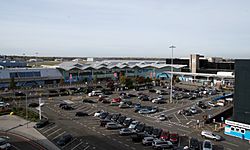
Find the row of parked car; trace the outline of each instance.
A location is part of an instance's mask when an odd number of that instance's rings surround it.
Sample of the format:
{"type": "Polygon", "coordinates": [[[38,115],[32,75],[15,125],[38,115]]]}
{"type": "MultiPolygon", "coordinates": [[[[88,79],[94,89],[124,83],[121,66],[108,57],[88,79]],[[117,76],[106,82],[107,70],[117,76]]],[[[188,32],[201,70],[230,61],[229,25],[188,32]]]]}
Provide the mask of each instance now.
{"type": "Polygon", "coordinates": [[[104,127],[109,130],[121,129],[119,131],[119,135],[124,136],[130,136],[131,140],[134,142],[140,142],[144,145],[151,146],[156,149],[170,148],[174,146],[173,145],[178,143],[179,139],[179,135],[176,133],[170,133],[169,131],[165,131],[159,128],[155,128],[152,126],[148,126],[144,123],[137,121],[134,119],[124,116],[120,114],[111,114],[107,112],[101,111],[99,111],[93,115],[100,118],[100,126],[104,127]]]}
{"type": "MultiPolygon", "coordinates": [[[[180,139],[178,133],[171,133],[168,131],[158,128],[152,127],[154,126],[149,126],[142,122],[140,122],[132,118],[124,116],[120,114],[109,113],[104,111],[99,111],[94,114],[95,117],[99,117],[100,119],[100,127],[104,127],[108,130],[118,130],[119,128],[119,135],[124,136],[130,136],[132,142],[141,142],[143,145],[148,146],[152,146],[152,148],[157,149],[173,148],[174,147],[176,148],[178,143],[180,139]]],[[[189,149],[193,149],[197,150],[201,149],[208,150],[212,149],[212,145],[211,141],[207,140],[206,140],[202,143],[201,143],[195,138],[190,138],[189,141],[189,145],[187,146],[189,149]]],[[[208,131],[202,131],[201,134],[202,137],[207,138],[218,141],[222,140],[222,137],[212,132],[208,131]]]]}

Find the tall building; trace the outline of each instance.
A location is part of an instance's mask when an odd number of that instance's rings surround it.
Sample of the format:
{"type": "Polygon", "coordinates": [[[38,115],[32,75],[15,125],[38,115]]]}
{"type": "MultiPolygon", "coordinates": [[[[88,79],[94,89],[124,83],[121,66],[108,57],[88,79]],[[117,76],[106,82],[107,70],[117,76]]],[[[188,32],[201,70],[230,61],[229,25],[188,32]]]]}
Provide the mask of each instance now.
{"type": "Polygon", "coordinates": [[[235,79],[234,100],[234,105],[233,116],[231,120],[226,120],[225,123],[225,134],[236,137],[246,140],[250,140],[250,74],[250,60],[236,60],[235,63],[235,79]]]}
{"type": "Polygon", "coordinates": [[[233,117],[234,121],[250,124],[250,74],[250,60],[236,60],[235,67],[235,89],[234,100],[235,98],[234,105],[234,110],[233,117]]]}
{"type": "Polygon", "coordinates": [[[189,57],[192,57],[190,59],[190,63],[189,61],[190,65],[189,63],[190,69],[192,73],[197,73],[197,71],[199,68],[199,61],[200,55],[196,54],[193,54],[189,57]]]}

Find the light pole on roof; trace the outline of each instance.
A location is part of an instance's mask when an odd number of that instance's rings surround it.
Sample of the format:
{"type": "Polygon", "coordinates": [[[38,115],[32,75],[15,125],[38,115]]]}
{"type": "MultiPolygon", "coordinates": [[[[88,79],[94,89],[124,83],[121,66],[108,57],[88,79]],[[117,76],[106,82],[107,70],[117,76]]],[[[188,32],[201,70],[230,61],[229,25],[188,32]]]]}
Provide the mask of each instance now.
{"type": "Polygon", "coordinates": [[[170,96],[170,103],[172,103],[173,102],[172,97],[173,83],[173,49],[176,48],[176,47],[172,45],[173,46],[168,47],[172,50],[171,57],[171,76],[170,80],[171,78],[171,83],[170,96]]]}

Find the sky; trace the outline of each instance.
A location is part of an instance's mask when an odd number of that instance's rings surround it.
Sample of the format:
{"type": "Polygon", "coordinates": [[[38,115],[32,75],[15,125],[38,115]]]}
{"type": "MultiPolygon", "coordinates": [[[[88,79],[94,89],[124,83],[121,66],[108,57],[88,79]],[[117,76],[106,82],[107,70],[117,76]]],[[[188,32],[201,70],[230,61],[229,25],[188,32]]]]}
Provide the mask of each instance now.
{"type": "Polygon", "coordinates": [[[174,57],[189,57],[190,54],[200,54],[210,57],[212,56],[230,58],[250,58],[250,0],[142,0],[43,0],[0,0],[0,54],[5,55],[28,55],[49,56],[65,56],[100,57],[105,56],[134,57],[171,57],[171,51],[169,47],[172,45],[177,46],[174,50],[174,57]]]}

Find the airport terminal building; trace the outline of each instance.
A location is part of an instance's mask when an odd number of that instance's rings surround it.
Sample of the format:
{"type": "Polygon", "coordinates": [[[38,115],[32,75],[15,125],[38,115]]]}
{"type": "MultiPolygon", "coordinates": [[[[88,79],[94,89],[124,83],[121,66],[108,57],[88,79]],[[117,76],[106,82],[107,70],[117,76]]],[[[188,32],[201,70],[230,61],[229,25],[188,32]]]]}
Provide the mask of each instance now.
{"type": "MultiPolygon", "coordinates": [[[[70,82],[85,81],[90,81],[94,79],[102,80],[109,79],[113,79],[118,78],[121,74],[128,77],[134,77],[139,76],[153,78],[168,78],[169,76],[160,74],[163,72],[172,70],[171,69],[171,65],[169,64],[165,64],[165,62],[145,61],[105,61],[89,63],[82,64],[77,62],[71,62],[64,62],[58,65],[57,69],[61,72],[65,82],[70,82]]],[[[187,66],[185,65],[173,65],[173,70],[176,71],[181,72],[183,68],[187,66]]]]}
{"type": "Polygon", "coordinates": [[[1,69],[0,72],[0,88],[7,88],[10,86],[11,80],[14,80],[16,88],[17,87],[37,87],[41,85],[42,86],[48,84],[55,84],[59,83],[62,76],[59,70],[50,68],[9,68],[7,69],[1,69]]]}

